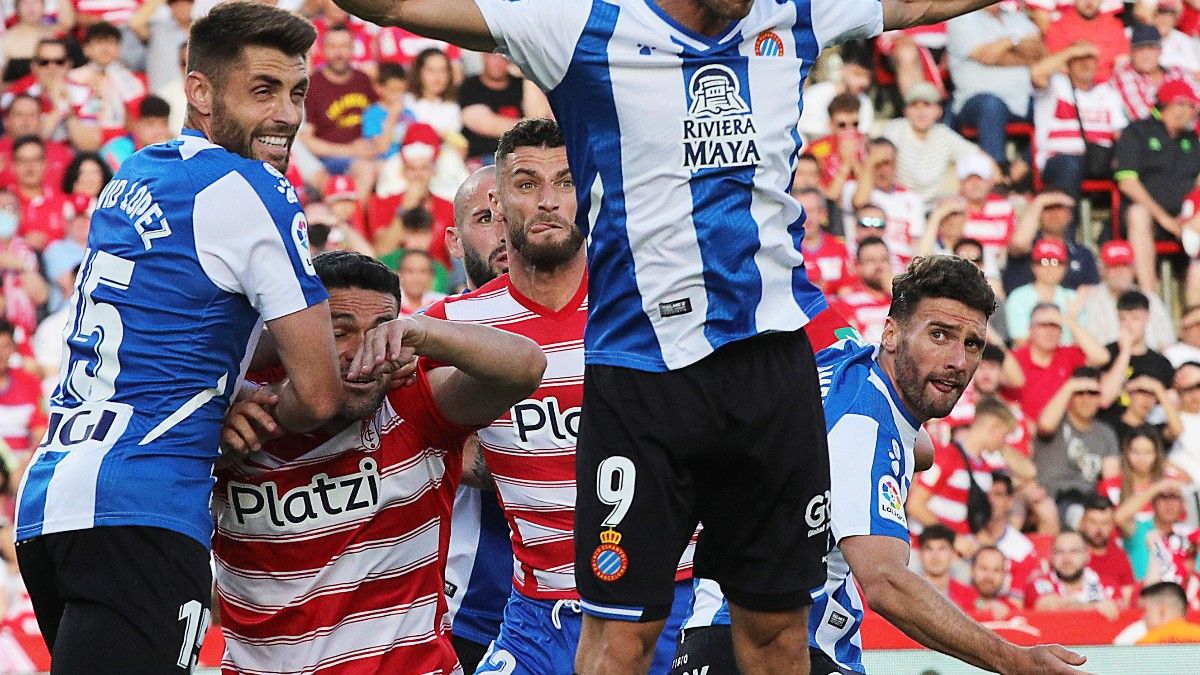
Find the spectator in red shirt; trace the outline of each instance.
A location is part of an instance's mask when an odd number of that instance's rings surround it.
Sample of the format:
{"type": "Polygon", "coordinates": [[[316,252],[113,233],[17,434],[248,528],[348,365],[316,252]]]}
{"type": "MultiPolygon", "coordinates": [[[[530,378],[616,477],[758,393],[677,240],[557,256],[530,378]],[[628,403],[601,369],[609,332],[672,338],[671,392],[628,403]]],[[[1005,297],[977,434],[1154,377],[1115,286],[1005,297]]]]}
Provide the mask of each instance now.
{"type": "MultiPolygon", "coordinates": [[[[113,173],[99,156],[93,153],[79,153],[68,166],[62,181],[62,192],[70,203],[76,215],[84,214],[89,215],[94,208],[98,195],[112,178],[113,173]]],[[[54,243],[52,241],[47,248],[54,243]]]]}
{"type": "Polygon", "coordinates": [[[857,278],[841,286],[837,298],[830,303],[838,312],[870,342],[877,342],[882,335],[884,321],[889,314],[891,303],[891,282],[893,278],[887,244],[879,237],[868,237],[858,243],[856,258],[857,278]]]}
{"type": "Polygon", "coordinates": [[[964,602],[960,607],[966,612],[983,614],[997,620],[1006,619],[1017,607],[1018,601],[1014,599],[1009,590],[1008,562],[1003,552],[994,546],[983,546],[973,555],[971,567],[970,585],[963,597],[964,602]]]}
{"type": "Polygon", "coordinates": [[[1121,608],[1129,608],[1136,583],[1129,558],[1118,542],[1112,502],[1105,495],[1088,495],[1083,504],[1083,513],[1078,526],[1078,531],[1088,547],[1090,556],[1088,566],[1096,572],[1104,585],[1116,589],[1115,599],[1121,608]]]}
{"type": "Polygon", "coordinates": [[[75,213],[74,207],[56,185],[48,182],[46,178],[46,157],[44,141],[36,136],[25,136],[15,140],[13,146],[13,162],[17,196],[21,203],[22,213],[20,234],[33,249],[40,251],[51,242],[59,240],[64,236],[66,223],[75,213]]]}
{"type": "Polygon", "coordinates": [[[445,230],[454,224],[452,203],[432,193],[430,187],[435,172],[440,143],[438,133],[426,123],[412,123],[407,129],[400,154],[402,161],[401,177],[404,183],[403,193],[380,201],[368,222],[375,249],[382,255],[407,246],[399,220],[405,212],[420,207],[428,211],[433,218],[432,245],[425,250],[439,263],[450,266],[449,254],[444,245],[445,230]]]}
{"type": "Polygon", "coordinates": [[[958,162],[956,172],[960,182],[959,192],[967,204],[967,219],[963,229],[963,237],[977,240],[983,248],[984,260],[982,269],[990,281],[994,280],[998,283],[1000,271],[1004,264],[1007,249],[1015,228],[1015,213],[1013,207],[1006,199],[995,192],[997,181],[995,164],[989,157],[976,153],[967,156],[958,162]]]}
{"type": "Polygon", "coordinates": [[[38,132],[47,140],[62,141],[70,140],[72,145],[79,148],[98,147],[99,143],[98,129],[80,118],[71,103],[70,89],[67,77],[72,62],[65,42],[61,40],[42,40],[37,45],[32,63],[32,73],[9,86],[4,94],[0,96],[0,109],[7,109],[16,96],[27,93],[39,102],[43,115],[38,132]]]}
{"type": "Polygon", "coordinates": [[[819,190],[810,188],[798,191],[793,191],[793,195],[802,206],[806,215],[804,236],[802,246],[806,270],[810,281],[824,292],[828,294],[836,290],[838,286],[847,281],[850,275],[850,266],[849,255],[845,245],[837,238],[827,232],[826,204],[824,194],[819,190]]]}
{"type": "MultiPolygon", "coordinates": [[[[1005,391],[1006,395],[1017,400],[1026,416],[1032,420],[1038,420],[1046,404],[1070,377],[1072,372],[1082,366],[1100,367],[1108,363],[1109,353],[1092,340],[1076,338],[1077,345],[1060,345],[1065,318],[1058,306],[1051,303],[1040,303],[1033,308],[1030,317],[1030,328],[1028,342],[1013,350],[1013,356],[1020,365],[1027,381],[1020,391],[1005,391]]],[[[1085,336],[1087,332],[1072,320],[1071,329],[1076,336],[1085,336]]]]}
{"type": "Polygon", "coordinates": [[[918,536],[918,557],[920,562],[922,576],[940,592],[957,605],[961,607],[971,599],[972,592],[969,586],[952,578],[950,573],[951,567],[957,556],[953,545],[955,533],[946,526],[934,524],[928,527],[918,536]]]}
{"type": "Polygon", "coordinates": [[[134,73],[119,60],[121,33],[117,27],[103,21],[87,26],[82,47],[89,61],[68,74],[70,102],[77,117],[93,126],[91,134],[72,134],[72,144],[79,150],[96,151],[106,142],[126,133],[128,119],[138,103],[147,93],[144,77],[134,73]]]}
{"type": "Polygon", "coordinates": [[[15,182],[12,164],[12,154],[14,139],[33,134],[43,138],[46,157],[46,181],[54,183],[61,181],[67,166],[71,161],[73,156],[72,150],[62,143],[46,140],[42,127],[43,114],[36,98],[28,94],[18,94],[12,98],[4,116],[4,134],[0,135],[0,186],[9,186],[15,182]]]}
{"type": "Polygon", "coordinates": [[[1109,78],[1115,65],[1129,59],[1130,42],[1125,33],[1125,27],[1121,20],[1112,14],[1100,12],[1101,0],[1075,0],[1075,12],[1063,12],[1061,16],[1050,24],[1045,34],[1046,49],[1052,54],[1063,50],[1081,41],[1086,41],[1096,45],[1098,53],[1096,81],[1103,81],[1109,78]]]}
{"type": "Polygon", "coordinates": [[[834,96],[828,107],[831,133],[808,143],[803,152],[805,156],[811,156],[819,162],[821,170],[821,185],[830,199],[840,200],[844,184],[855,176],[854,170],[856,165],[865,159],[866,147],[866,136],[859,129],[861,102],[855,94],[846,92],[834,96]]]}
{"type": "Polygon", "coordinates": [[[1052,550],[1049,573],[1033,578],[1027,586],[1025,594],[1025,604],[1027,608],[1041,610],[1090,610],[1098,612],[1110,620],[1115,620],[1119,612],[1113,588],[1104,584],[1097,573],[1088,566],[1089,550],[1081,535],[1072,531],[1065,531],[1056,536],[1052,550]]]}
{"type": "Polygon", "coordinates": [[[45,432],[48,419],[42,407],[41,381],[35,376],[13,365],[13,360],[17,353],[17,345],[14,325],[0,318],[0,436],[21,461],[28,459],[37,443],[45,432]]]}

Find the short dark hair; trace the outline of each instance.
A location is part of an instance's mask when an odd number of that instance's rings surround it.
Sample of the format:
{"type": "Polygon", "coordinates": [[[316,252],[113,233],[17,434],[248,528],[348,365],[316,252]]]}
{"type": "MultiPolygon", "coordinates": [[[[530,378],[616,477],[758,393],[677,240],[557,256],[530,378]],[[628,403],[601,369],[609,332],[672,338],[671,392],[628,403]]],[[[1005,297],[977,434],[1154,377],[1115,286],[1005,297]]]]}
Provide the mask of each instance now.
{"type": "Polygon", "coordinates": [[[869,236],[864,238],[858,243],[856,253],[856,260],[860,259],[863,250],[869,247],[878,245],[883,246],[886,250],[890,250],[885,240],[877,236],[869,236]]]}
{"type": "Polygon", "coordinates": [[[170,117],[170,105],[166,100],[156,95],[151,94],[144,97],[138,105],[138,119],[146,118],[167,119],[170,117]]]}
{"type": "Polygon", "coordinates": [[[1109,510],[1114,508],[1112,501],[1107,497],[1098,493],[1092,492],[1084,494],[1081,504],[1084,511],[1100,511],[1109,510]]]}
{"type": "Polygon", "coordinates": [[[876,137],[868,140],[867,145],[868,148],[881,147],[890,147],[894,152],[898,152],[896,145],[892,141],[885,137],[876,137]]]}
{"type": "Polygon", "coordinates": [[[1118,296],[1116,305],[1117,311],[1141,310],[1149,310],[1150,305],[1149,300],[1145,294],[1138,290],[1134,289],[1123,291],[1120,296],[1118,296]]]}
{"type": "Polygon", "coordinates": [[[965,246],[972,246],[979,249],[982,253],[984,249],[982,242],[977,239],[969,237],[963,237],[954,244],[952,251],[955,255],[965,246]]]}
{"type": "Polygon", "coordinates": [[[857,96],[848,92],[843,92],[833,97],[828,107],[828,113],[830,117],[839,113],[860,113],[861,102],[857,96]]]}
{"type": "Polygon", "coordinates": [[[89,26],[85,29],[83,37],[83,43],[86,44],[94,40],[102,39],[121,40],[121,33],[119,28],[108,22],[104,21],[100,21],[89,26]]]}
{"type": "Polygon", "coordinates": [[[1006,471],[1002,469],[992,470],[991,476],[993,484],[1001,484],[1005,485],[1007,494],[1011,496],[1014,492],[1014,484],[1012,476],[1006,471]]]}
{"type": "Polygon", "coordinates": [[[1177,583],[1169,581],[1164,581],[1147,585],[1140,593],[1141,599],[1164,600],[1172,604],[1179,614],[1185,613],[1188,606],[1187,595],[1183,588],[1177,583]]]}
{"type": "Polygon", "coordinates": [[[103,185],[106,185],[111,180],[113,173],[111,169],[99,154],[83,152],[76,155],[65,169],[61,186],[63,193],[71,194],[79,177],[82,166],[85,162],[91,161],[97,163],[101,168],[103,185]]]}
{"type": "Polygon", "coordinates": [[[956,256],[934,255],[914,258],[907,271],[895,277],[893,281],[893,298],[888,316],[901,323],[912,317],[921,301],[927,298],[947,298],[959,301],[968,307],[984,313],[985,319],[990,318],[996,308],[995,294],[980,269],[968,260],[956,256]]]}
{"type": "Polygon", "coordinates": [[[956,537],[955,532],[945,525],[941,523],[936,523],[926,527],[918,536],[918,545],[921,549],[928,543],[940,540],[948,542],[952,547],[956,537]]]}
{"type": "Polygon", "coordinates": [[[1071,376],[1073,378],[1084,378],[1099,379],[1103,376],[1101,372],[1098,368],[1087,366],[1079,366],[1072,371],[1071,376]]]}
{"type": "Polygon", "coordinates": [[[360,289],[388,294],[394,297],[399,305],[401,298],[398,276],[380,261],[357,252],[337,250],[322,252],[313,258],[313,265],[320,280],[326,289],[360,289]]]}
{"type": "Polygon", "coordinates": [[[500,137],[495,155],[495,163],[498,168],[503,166],[505,160],[515,149],[521,147],[556,148],[565,147],[565,141],[561,130],[555,121],[542,118],[522,120],[500,137]]]}
{"type": "Polygon", "coordinates": [[[813,155],[809,154],[802,153],[797,156],[797,164],[801,161],[810,161],[820,166],[820,160],[813,155]]]}
{"type": "Polygon", "coordinates": [[[7,336],[15,339],[15,325],[6,319],[0,319],[0,336],[7,336]]]}
{"type": "Polygon", "coordinates": [[[407,82],[407,72],[401,64],[392,62],[384,62],[378,63],[376,77],[376,82],[381,85],[392,80],[402,80],[407,82]]]}
{"type": "Polygon", "coordinates": [[[1000,347],[990,343],[987,343],[984,347],[981,357],[983,361],[989,361],[997,363],[1003,363],[1005,359],[1005,353],[1000,347]]]}
{"type": "Polygon", "coordinates": [[[41,137],[35,134],[27,134],[18,137],[13,140],[11,151],[13,155],[22,148],[28,145],[35,145],[45,152],[45,142],[41,137]]]}
{"type": "Polygon", "coordinates": [[[434,223],[434,219],[430,211],[422,207],[415,207],[404,212],[399,217],[402,228],[409,231],[427,231],[432,229],[434,223]]]}
{"type": "Polygon", "coordinates": [[[824,202],[825,194],[820,189],[813,187],[807,187],[797,191],[794,196],[798,197],[801,196],[815,196],[819,198],[824,202]]]}
{"type": "Polygon", "coordinates": [[[204,17],[194,22],[189,33],[187,70],[200,72],[216,83],[222,83],[234,61],[240,58],[246,46],[260,46],[278,49],[290,57],[299,56],[306,57],[317,36],[316,30],[311,22],[296,14],[270,5],[242,0],[219,3],[204,17]]]}
{"type": "Polygon", "coordinates": [[[871,43],[859,40],[843,43],[840,47],[840,55],[843,65],[856,65],[870,71],[874,69],[874,51],[871,43]]]}

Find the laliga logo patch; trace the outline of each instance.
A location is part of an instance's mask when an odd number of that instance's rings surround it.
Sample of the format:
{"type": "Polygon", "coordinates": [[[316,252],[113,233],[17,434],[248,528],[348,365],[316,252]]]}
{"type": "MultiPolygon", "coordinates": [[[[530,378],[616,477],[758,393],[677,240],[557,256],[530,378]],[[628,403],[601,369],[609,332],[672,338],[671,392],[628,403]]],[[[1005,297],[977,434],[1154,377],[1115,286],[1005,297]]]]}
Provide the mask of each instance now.
{"type": "Polygon", "coordinates": [[[601,543],[595,550],[591,558],[591,566],[596,577],[602,581],[609,582],[615,581],[622,577],[627,570],[628,560],[627,555],[623,548],[619,545],[622,538],[621,534],[610,528],[599,535],[601,543]]]}
{"type": "Polygon", "coordinates": [[[906,519],[903,508],[903,502],[898,484],[894,477],[885,475],[881,477],[878,486],[878,511],[880,516],[907,527],[906,519]]]}
{"type": "Polygon", "coordinates": [[[784,46],[780,37],[772,31],[768,30],[759,34],[755,43],[755,54],[759,56],[784,56],[784,46]]]}
{"type": "Polygon", "coordinates": [[[761,157],[756,145],[757,133],[749,107],[741,95],[741,83],[733,70],[721,64],[710,64],[697,69],[691,77],[688,88],[691,99],[687,115],[682,122],[683,166],[694,172],[704,169],[746,166],[754,166],[760,162],[761,157]]]}
{"type": "Polygon", "coordinates": [[[306,272],[310,275],[315,276],[316,274],[309,246],[309,240],[307,231],[308,227],[304,212],[298,212],[294,217],[291,230],[293,242],[295,245],[302,264],[306,272]]]}

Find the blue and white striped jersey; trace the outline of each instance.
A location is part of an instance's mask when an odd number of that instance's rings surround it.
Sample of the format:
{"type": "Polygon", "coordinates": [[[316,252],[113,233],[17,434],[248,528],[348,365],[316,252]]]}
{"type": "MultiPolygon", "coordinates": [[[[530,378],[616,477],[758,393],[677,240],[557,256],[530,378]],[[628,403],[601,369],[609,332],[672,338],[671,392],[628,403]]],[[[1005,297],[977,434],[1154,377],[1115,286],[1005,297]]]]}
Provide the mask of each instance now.
{"type": "Polygon", "coordinates": [[[454,635],[488,646],[499,634],[505,608],[513,587],[513,554],[509,527],[494,491],[483,491],[467,485],[459,485],[454,503],[446,571],[447,620],[451,622],[451,630],[454,635]]]}
{"type": "Polygon", "coordinates": [[[49,428],[22,483],[17,516],[17,540],[49,533],[118,525],[155,526],[177,531],[209,546],[213,528],[209,505],[221,421],[249,361],[263,322],[296,312],[327,299],[309,257],[306,222],[292,185],[273,167],[226,151],[190,129],[177,139],[148,147],[128,159],[97,199],[86,255],[71,302],[59,385],[51,399],[49,428]]]}
{"type": "Polygon", "coordinates": [[[757,0],[748,16],[710,38],[681,27],[651,0],[476,0],[498,45],[545,91],[565,136],[570,166],[578,187],[578,225],[589,234],[590,313],[586,335],[587,363],[660,371],[681,368],[708,355],[721,345],[765,332],[797,330],[826,305],[822,294],[807,281],[801,251],[804,216],[789,192],[796,153],[803,142],[796,128],[802,106],[802,85],[821,48],[843,40],[877,35],[883,27],[879,0],[757,0]]]}
{"type": "MultiPolygon", "coordinates": [[[[829,554],[827,581],[822,589],[815,589],[809,619],[810,645],[825,652],[844,668],[864,673],[860,632],[864,604],[858,593],[848,565],[837,545],[844,537],[862,535],[893,536],[908,543],[909,536],[904,506],[913,477],[913,450],[919,426],[901,402],[892,382],[875,361],[876,348],[847,338],[817,353],[817,363],[824,403],[830,460],[830,520],[834,545],[829,554]]],[[[684,626],[690,628],[729,622],[728,608],[717,584],[710,580],[697,580],[693,615],[684,626]]]]}

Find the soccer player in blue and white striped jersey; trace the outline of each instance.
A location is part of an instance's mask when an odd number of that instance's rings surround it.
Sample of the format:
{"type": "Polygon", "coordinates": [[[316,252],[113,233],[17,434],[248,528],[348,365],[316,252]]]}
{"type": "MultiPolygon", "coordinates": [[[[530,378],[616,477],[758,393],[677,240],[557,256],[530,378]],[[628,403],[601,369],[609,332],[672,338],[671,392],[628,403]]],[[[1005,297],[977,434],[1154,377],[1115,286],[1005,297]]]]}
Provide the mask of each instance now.
{"type": "MultiPolygon", "coordinates": [[[[907,568],[911,544],[904,507],[917,459],[915,452],[920,426],[930,419],[944,417],[954,407],[982,358],[987,321],[995,307],[995,298],[983,275],[967,260],[947,255],[916,259],[893,283],[894,298],[879,347],[862,343],[854,335],[818,351],[817,362],[824,403],[830,457],[831,489],[826,510],[807,514],[807,526],[828,518],[833,546],[828,556],[828,576],[822,588],[816,590],[809,620],[809,645],[814,675],[864,673],[860,635],[865,604],[856,587],[861,586],[870,607],[923,644],[983,668],[1009,673],[1068,673],[1084,659],[1057,646],[1025,648],[1006,642],[962,613],[930,584],[907,568]]],[[[685,624],[685,639],[677,655],[675,673],[693,673],[707,665],[716,673],[732,669],[732,643],[721,625],[729,623],[728,605],[715,582],[699,580],[693,615],[685,624]]],[[[933,453],[929,446],[922,463],[927,468],[933,453]]]]}

